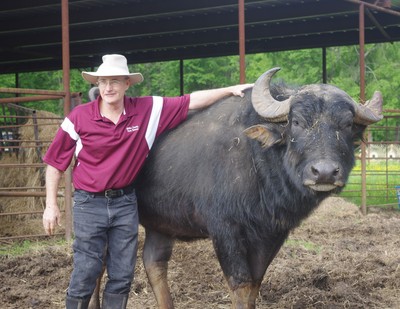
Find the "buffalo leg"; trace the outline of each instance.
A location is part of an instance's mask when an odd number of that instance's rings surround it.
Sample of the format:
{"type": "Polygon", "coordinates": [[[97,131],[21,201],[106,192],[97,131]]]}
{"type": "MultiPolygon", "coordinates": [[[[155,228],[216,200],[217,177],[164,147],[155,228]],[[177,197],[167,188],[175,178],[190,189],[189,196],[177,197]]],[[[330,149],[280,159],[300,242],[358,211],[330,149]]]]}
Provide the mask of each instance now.
{"type": "Polygon", "coordinates": [[[213,238],[213,242],[215,250],[229,288],[232,302],[232,308],[237,309],[254,309],[261,284],[267,268],[279,250],[288,233],[284,233],[271,237],[261,242],[253,243],[248,243],[247,238],[240,233],[240,228],[235,229],[231,224],[231,237],[220,238],[221,233],[216,234],[217,236],[213,238]]]}
{"type": "Polygon", "coordinates": [[[256,299],[259,293],[260,287],[266,271],[268,267],[279,251],[284,241],[287,237],[287,233],[284,232],[279,234],[274,235],[271,239],[265,242],[271,244],[266,246],[260,243],[255,243],[249,246],[248,249],[247,259],[253,281],[251,284],[240,285],[239,288],[235,289],[235,284],[230,285],[229,279],[227,285],[232,286],[231,293],[233,308],[255,308],[256,299]]]}
{"type": "Polygon", "coordinates": [[[227,235],[219,231],[213,231],[214,236],[212,237],[214,248],[218,258],[221,267],[228,285],[232,303],[232,308],[237,309],[255,309],[255,302],[259,289],[261,281],[257,281],[253,278],[249,264],[248,257],[248,251],[247,244],[244,237],[240,234],[240,226],[231,225],[224,228],[222,225],[218,227],[222,230],[230,230],[231,232],[228,238],[227,235]]]}
{"type": "Polygon", "coordinates": [[[170,309],[174,308],[172,299],[168,285],[167,278],[168,262],[172,254],[173,240],[169,237],[152,230],[146,229],[146,234],[143,252],[143,261],[145,269],[159,307],[159,309],[170,309]]]}
{"type": "Polygon", "coordinates": [[[233,309],[255,309],[255,304],[258,293],[260,287],[260,283],[243,283],[238,286],[235,281],[225,277],[228,284],[233,309]]]}
{"type": "Polygon", "coordinates": [[[97,279],[96,282],[96,286],[91,296],[89,304],[88,309],[101,309],[100,302],[100,291],[102,279],[103,279],[106,268],[106,262],[105,258],[107,250],[106,248],[104,252],[103,265],[102,270],[100,275],[97,279]]]}
{"type": "Polygon", "coordinates": [[[91,297],[89,304],[88,309],[100,309],[100,294],[101,282],[107,265],[103,264],[103,268],[101,274],[97,280],[95,289],[91,297]]]}

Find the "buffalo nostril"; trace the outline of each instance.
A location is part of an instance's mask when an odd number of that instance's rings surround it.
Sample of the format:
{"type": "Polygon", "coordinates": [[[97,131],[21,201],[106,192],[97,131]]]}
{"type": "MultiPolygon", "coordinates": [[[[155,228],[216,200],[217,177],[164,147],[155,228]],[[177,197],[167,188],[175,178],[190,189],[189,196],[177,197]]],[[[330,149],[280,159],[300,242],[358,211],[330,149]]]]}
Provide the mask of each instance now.
{"type": "Polygon", "coordinates": [[[315,164],[310,167],[311,173],[316,183],[333,183],[340,173],[340,171],[339,167],[332,162],[327,162],[323,161],[315,164]]]}
{"type": "Polygon", "coordinates": [[[338,169],[340,168],[336,168],[333,174],[333,176],[337,176],[338,175],[340,170],[338,169]]]}

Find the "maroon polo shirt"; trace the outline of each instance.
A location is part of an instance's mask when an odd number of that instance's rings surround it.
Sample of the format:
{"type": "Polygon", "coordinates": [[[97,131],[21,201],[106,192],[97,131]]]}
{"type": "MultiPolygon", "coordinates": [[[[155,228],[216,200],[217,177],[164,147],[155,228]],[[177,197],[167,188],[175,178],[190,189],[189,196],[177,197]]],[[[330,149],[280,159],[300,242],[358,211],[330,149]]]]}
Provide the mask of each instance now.
{"type": "Polygon", "coordinates": [[[144,163],[156,137],[166,130],[175,127],[186,119],[190,100],[189,94],[181,97],[166,98],[158,97],[124,97],[124,111],[116,125],[111,121],[100,114],[99,107],[99,101],[97,100],[75,107],[64,120],[43,159],[44,162],[62,171],[66,170],[75,154],[75,162],[73,170],[73,184],[75,188],[92,192],[100,192],[105,190],[122,188],[132,183],[144,163]]]}

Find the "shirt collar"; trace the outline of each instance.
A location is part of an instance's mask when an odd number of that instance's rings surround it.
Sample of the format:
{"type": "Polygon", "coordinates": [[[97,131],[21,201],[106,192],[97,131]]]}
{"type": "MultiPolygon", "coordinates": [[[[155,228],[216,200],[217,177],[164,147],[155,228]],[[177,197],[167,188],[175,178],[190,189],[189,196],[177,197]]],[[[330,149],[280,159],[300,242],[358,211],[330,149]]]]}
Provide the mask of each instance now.
{"type": "MultiPolygon", "coordinates": [[[[101,98],[99,95],[96,100],[92,101],[93,105],[93,119],[96,120],[101,120],[103,119],[103,115],[101,114],[99,106],[100,106],[100,102],[101,98]]],[[[122,115],[126,115],[127,114],[126,110],[127,102],[128,101],[126,95],[124,98],[124,109],[122,115]]]]}

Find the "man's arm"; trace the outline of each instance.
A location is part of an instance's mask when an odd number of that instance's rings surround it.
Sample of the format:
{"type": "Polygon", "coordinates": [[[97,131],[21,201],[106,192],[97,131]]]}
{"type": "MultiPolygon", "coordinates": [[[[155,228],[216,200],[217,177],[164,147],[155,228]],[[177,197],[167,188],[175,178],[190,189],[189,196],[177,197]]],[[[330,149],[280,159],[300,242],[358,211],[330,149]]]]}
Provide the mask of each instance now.
{"type": "Polygon", "coordinates": [[[63,172],[57,169],[50,165],[47,165],[46,172],[46,206],[45,210],[43,214],[43,226],[47,235],[53,235],[55,231],[56,225],[61,226],[60,222],[61,216],[59,208],[57,204],[57,198],[58,186],[63,173],[63,172]]]}
{"type": "Polygon", "coordinates": [[[253,84],[238,84],[240,85],[231,86],[223,88],[214,89],[197,91],[190,94],[190,100],[189,109],[197,109],[206,107],[212,104],[222,98],[228,96],[242,96],[244,95],[243,91],[248,88],[253,87],[253,84]]]}

